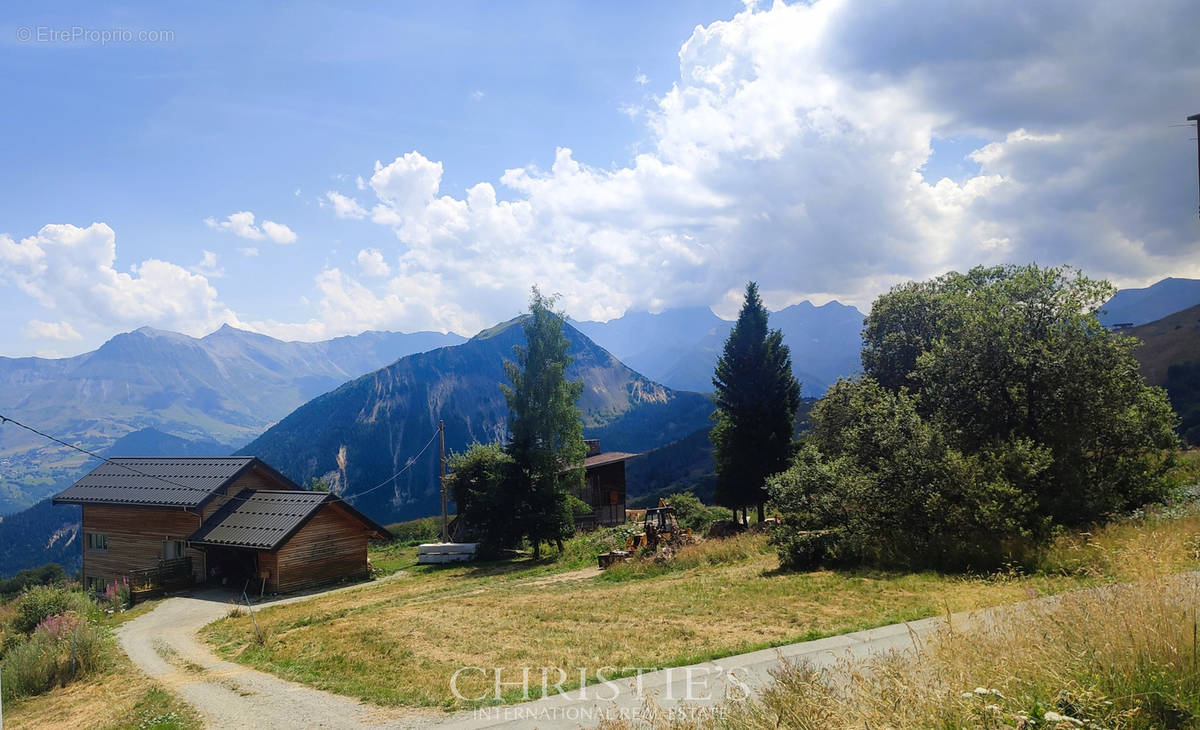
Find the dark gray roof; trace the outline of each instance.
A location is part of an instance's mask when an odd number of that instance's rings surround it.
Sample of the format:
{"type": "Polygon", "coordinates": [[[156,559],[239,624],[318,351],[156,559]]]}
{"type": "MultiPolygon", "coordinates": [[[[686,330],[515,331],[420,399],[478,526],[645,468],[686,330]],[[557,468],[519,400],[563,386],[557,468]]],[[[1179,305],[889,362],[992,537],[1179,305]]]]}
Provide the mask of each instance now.
{"type": "Polygon", "coordinates": [[[626,461],[640,456],[641,454],[621,452],[606,452],[593,455],[586,458],[584,463],[585,469],[589,469],[614,463],[626,461]]]}
{"type": "Polygon", "coordinates": [[[276,491],[244,490],[216,511],[189,540],[193,543],[266,549],[273,549],[319,509],[331,495],[327,493],[303,491],[276,491]]]}
{"type": "Polygon", "coordinates": [[[285,486],[295,486],[292,482],[255,457],[176,457],[113,458],[97,467],[70,487],[54,497],[54,503],[134,505],[149,506],[197,507],[208,501],[214,494],[252,466],[258,466],[274,476],[285,486]]]}
{"type": "Polygon", "coordinates": [[[365,527],[383,537],[390,537],[387,531],[330,493],[300,490],[284,491],[247,489],[241,492],[215,512],[189,540],[193,544],[272,550],[282,544],[318,511],[326,503],[336,502],[351,515],[362,521],[365,527]]]}

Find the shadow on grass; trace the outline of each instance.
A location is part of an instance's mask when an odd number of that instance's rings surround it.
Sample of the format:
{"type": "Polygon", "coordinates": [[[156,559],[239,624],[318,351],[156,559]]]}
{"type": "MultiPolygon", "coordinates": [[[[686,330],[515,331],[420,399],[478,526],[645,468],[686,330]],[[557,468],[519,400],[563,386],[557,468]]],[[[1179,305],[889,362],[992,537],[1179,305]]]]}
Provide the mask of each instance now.
{"type": "Polygon", "coordinates": [[[470,564],[471,568],[464,572],[464,577],[476,578],[509,575],[546,567],[554,566],[558,561],[557,555],[544,556],[536,560],[530,557],[505,558],[489,561],[482,561],[470,564]]]}

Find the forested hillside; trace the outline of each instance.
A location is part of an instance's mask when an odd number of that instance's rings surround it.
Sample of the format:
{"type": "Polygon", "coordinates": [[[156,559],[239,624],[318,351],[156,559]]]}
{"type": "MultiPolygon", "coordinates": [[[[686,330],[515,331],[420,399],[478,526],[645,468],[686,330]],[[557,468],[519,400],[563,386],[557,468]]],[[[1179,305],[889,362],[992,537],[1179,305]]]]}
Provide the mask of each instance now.
{"type": "MultiPolygon", "coordinates": [[[[387,367],[357,379],[302,406],[239,452],[260,456],[302,484],[321,477],[347,495],[384,485],[351,501],[379,521],[395,521],[432,514],[440,509],[436,444],[393,482],[384,481],[401,470],[435,434],[439,419],[445,421],[447,450],[462,450],[472,442],[504,441],[508,412],[499,384],[506,382],[502,362],[513,359],[513,346],[524,344],[524,335],[517,319],[484,331],[464,344],[406,357],[387,367]],[[344,445],[348,462],[344,474],[337,466],[337,454],[344,445]]],[[[580,401],[586,437],[601,439],[604,450],[645,451],[679,439],[707,425],[713,404],[707,395],[674,391],[641,376],[569,325],[565,328],[574,361],[567,374],[572,379],[582,379],[585,385],[580,401]]]]}

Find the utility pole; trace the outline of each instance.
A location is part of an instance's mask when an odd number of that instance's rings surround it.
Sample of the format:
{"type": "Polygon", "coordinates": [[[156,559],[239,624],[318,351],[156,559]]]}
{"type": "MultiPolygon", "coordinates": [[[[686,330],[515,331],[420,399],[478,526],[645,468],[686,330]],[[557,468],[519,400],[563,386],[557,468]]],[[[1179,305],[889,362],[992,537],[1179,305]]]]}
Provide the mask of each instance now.
{"type": "Polygon", "coordinates": [[[1197,132],[1197,158],[1198,180],[1198,190],[1200,190],[1200,114],[1196,114],[1188,117],[1187,120],[1195,123],[1197,132]]]}
{"type": "Polygon", "coordinates": [[[445,439],[444,420],[439,420],[440,450],[440,476],[442,519],[441,542],[445,543],[449,543],[447,513],[447,498],[445,480],[446,463],[445,458],[445,439]]]}

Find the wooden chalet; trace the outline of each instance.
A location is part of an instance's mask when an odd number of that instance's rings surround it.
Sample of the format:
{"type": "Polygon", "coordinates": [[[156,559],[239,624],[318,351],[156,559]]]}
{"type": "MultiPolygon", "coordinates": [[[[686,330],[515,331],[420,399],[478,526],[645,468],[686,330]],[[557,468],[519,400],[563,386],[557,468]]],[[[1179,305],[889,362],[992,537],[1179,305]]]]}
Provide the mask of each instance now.
{"type": "Polygon", "coordinates": [[[81,504],[84,585],[98,591],[123,575],[137,586],[170,583],[184,584],[211,583],[240,590],[247,584],[263,592],[287,592],[367,575],[367,539],[389,537],[386,530],[334,495],[303,490],[257,457],[157,458],[116,458],[106,461],[53,499],[55,504],[81,504]]]}
{"type": "Polygon", "coordinates": [[[585,470],[584,486],[574,494],[591,507],[591,513],[576,516],[576,526],[585,529],[622,524],[626,521],[626,491],[625,462],[639,455],[625,452],[601,452],[599,440],[586,440],[587,452],[584,464],[585,470]]]}
{"type": "MultiPolygon", "coordinates": [[[[587,449],[584,463],[585,473],[584,485],[573,493],[591,508],[587,514],[576,515],[575,524],[578,529],[587,530],[599,527],[623,524],[626,520],[626,493],[625,462],[640,455],[626,452],[601,452],[599,440],[590,439],[585,441],[587,449]]],[[[477,539],[478,533],[472,526],[467,524],[456,515],[450,522],[448,528],[449,536],[454,543],[470,543],[477,539]]]]}

